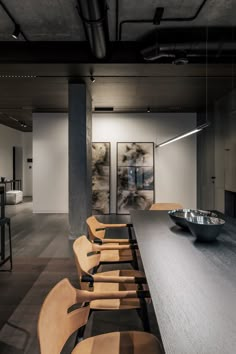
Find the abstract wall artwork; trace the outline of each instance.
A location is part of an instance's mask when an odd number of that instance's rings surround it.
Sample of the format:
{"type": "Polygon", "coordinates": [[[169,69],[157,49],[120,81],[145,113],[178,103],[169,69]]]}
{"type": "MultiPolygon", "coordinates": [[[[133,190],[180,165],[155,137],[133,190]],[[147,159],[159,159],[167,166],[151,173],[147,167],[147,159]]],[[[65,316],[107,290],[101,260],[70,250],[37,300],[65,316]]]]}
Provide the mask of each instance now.
{"type": "Polygon", "coordinates": [[[132,210],[140,210],[149,209],[154,200],[154,155],[153,151],[154,147],[154,143],[138,143],[117,143],[117,214],[127,214],[132,210]]]}
{"type": "Polygon", "coordinates": [[[110,213],[110,143],[106,142],[97,142],[92,144],[92,210],[93,214],[106,214],[110,213]]]}

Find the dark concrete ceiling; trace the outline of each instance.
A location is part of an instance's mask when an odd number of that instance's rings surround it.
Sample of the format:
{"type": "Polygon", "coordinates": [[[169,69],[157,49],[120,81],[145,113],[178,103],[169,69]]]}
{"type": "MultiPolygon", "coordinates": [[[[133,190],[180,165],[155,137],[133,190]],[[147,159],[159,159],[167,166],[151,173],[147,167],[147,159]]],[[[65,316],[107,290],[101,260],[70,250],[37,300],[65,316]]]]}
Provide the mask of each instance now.
{"type": "MultiPolygon", "coordinates": [[[[30,41],[84,41],[85,37],[82,23],[76,8],[77,4],[77,0],[55,0],[51,1],[45,0],[3,0],[2,2],[5,4],[30,41]]],[[[163,17],[189,17],[194,14],[201,4],[202,0],[147,0],[143,1],[131,0],[119,0],[119,14],[118,18],[119,22],[126,20],[145,19],[152,20],[155,12],[156,7],[164,7],[164,13],[163,17]]],[[[191,26],[229,26],[236,25],[236,19],[235,15],[236,7],[236,0],[208,0],[196,20],[191,22],[191,26]]],[[[152,30],[155,26],[152,24],[124,24],[122,40],[134,41],[148,31],[152,30]]],[[[1,7],[0,9],[0,40],[9,41],[14,28],[13,24],[1,7]]],[[[116,0],[107,0],[108,10],[108,19],[110,40],[114,41],[116,37],[116,0]]],[[[160,28],[170,27],[187,26],[188,23],[182,23],[162,22],[160,28]]]]}
{"type": "MultiPolygon", "coordinates": [[[[7,64],[3,44],[0,56],[0,123],[8,125],[21,130],[31,130],[31,111],[66,111],[68,107],[68,79],[73,78],[81,79],[86,82],[93,101],[93,107],[114,107],[114,111],[145,111],[148,106],[153,111],[194,111],[203,110],[210,106],[214,101],[231,90],[234,85],[235,70],[232,64],[195,64],[180,66],[169,64],[147,63],[117,64],[115,59],[112,63],[79,63],[46,64],[48,60],[40,61],[18,60],[19,50],[11,36],[15,26],[0,6],[0,41],[11,42],[11,64],[7,64]],[[97,81],[92,85],[89,77],[92,71],[97,81]],[[27,122],[28,128],[22,128],[20,122],[27,122]],[[21,76],[32,75],[28,79],[21,76]]],[[[5,4],[31,42],[52,41],[63,42],[86,41],[83,25],[76,9],[77,0],[56,0],[52,1],[44,0],[3,0],[5,4]]],[[[193,15],[203,0],[147,0],[143,1],[127,0],[119,0],[119,22],[129,19],[152,19],[156,8],[161,6],[165,8],[163,17],[188,17],[193,15]]],[[[159,25],[160,29],[190,26],[194,28],[205,26],[229,27],[236,25],[236,0],[208,0],[196,20],[189,23],[172,23],[164,22],[159,25]]],[[[135,41],[151,30],[157,28],[152,24],[123,24],[122,41],[135,41]]],[[[115,41],[117,33],[116,0],[108,0],[108,7],[109,36],[111,41],[115,41]]],[[[19,41],[25,41],[20,36],[19,41]]]]}

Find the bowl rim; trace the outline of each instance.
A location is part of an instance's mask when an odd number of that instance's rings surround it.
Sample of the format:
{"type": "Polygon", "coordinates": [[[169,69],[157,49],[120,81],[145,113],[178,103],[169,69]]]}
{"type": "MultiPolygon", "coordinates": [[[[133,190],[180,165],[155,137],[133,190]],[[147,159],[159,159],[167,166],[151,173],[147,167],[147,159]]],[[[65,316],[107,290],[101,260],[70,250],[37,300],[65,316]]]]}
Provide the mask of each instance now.
{"type": "MultiPolygon", "coordinates": [[[[183,208],[181,209],[176,209],[168,211],[168,213],[169,215],[174,216],[178,218],[185,219],[186,221],[187,217],[181,216],[176,216],[175,213],[178,212],[194,212],[207,213],[211,213],[212,215],[213,216],[204,215],[207,217],[213,217],[218,218],[217,214],[208,210],[196,209],[183,208]]],[[[204,216],[203,214],[202,216],[204,216]]]]}
{"type": "Polygon", "coordinates": [[[190,224],[200,225],[205,226],[221,226],[225,224],[225,220],[217,217],[203,216],[204,217],[208,219],[216,219],[220,221],[220,223],[214,224],[215,223],[211,224],[203,224],[189,220],[192,218],[188,217],[190,218],[185,218],[186,222],[190,224]]]}

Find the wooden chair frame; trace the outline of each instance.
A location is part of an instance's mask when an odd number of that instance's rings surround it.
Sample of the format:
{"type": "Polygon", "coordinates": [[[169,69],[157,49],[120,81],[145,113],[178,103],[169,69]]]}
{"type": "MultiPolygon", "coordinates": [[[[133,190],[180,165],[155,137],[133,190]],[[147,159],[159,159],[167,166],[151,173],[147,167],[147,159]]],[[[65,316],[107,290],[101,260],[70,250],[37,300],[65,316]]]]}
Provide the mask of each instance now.
{"type": "Polygon", "coordinates": [[[136,240],[132,238],[132,232],[131,230],[132,224],[107,224],[99,222],[95,216],[91,216],[87,218],[86,222],[88,227],[89,235],[91,241],[99,243],[99,240],[101,244],[106,243],[117,243],[121,244],[132,243],[137,243],[137,241],[136,240]],[[117,239],[105,238],[105,234],[107,229],[111,229],[113,228],[128,228],[128,232],[129,238],[127,239],[123,239],[119,238],[117,239]]]}
{"type": "MultiPolygon", "coordinates": [[[[90,216],[86,221],[88,228],[89,237],[92,242],[100,245],[107,244],[113,244],[119,246],[123,245],[127,245],[127,248],[115,248],[120,250],[125,249],[129,249],[128,246],[130,246],[130,248],[132,256],[132,260],[124,261],[124,263],[130,263],[133,265],[134,269],[138,269],[138,262],[136,253],[135,249],[138,249],[137,241],[133,239],[132,238],[132,234],[130,226],[130,224],[105,224],[101,223],[97,220],[95,216],[90,216]],[[117,228],[128,227],[129,233],[129,239],[105,239],[105,231],[109,228],[113,227],[111,228],[117,228]]],[[[104,262],[104,264],[106,263],[107,264],[109,262],[104,262]]],[[[116,263],[121,263],[120,261],[116,263]]],[[[110,262],[113,263],[115,262],[110,262]]]]}
{"type": "Polygon", "coordinates": [[[128,298],[140,297],[141,298],[147,296],[146,292],[126,291],[120,291],[115,293],[103,292],[97,293],[76,289],[70,283],[68,279],[64,279],[57,283],[47,296],[41,308],[38,323],[38,336],[40,347],[40,354],[60,354],[67,340],[71,335],[73,333],[80,328],[84,328],[88,320],[90,307],[87,303],[93,300],[99,299],[128,298]],[[72,310],[72,306],[76,304],[83,304],[79,308],[77,307],[72,310]]]}
{"type": "MultiPolygon", "coordinates": [[[[85,235],[83,235],[75,240],[73,244],[73,248],[77,270],[81,282],[94,283],[94,282],[123,283],[132,283],[141,284],[146,283],[146,278],[142,277],[140,278],[129,276],[125,277],[117,276],[103,276],[98,274],[94,274],[98,269],[100,265],[100,259],[101,255],[100,250],[105,249],[114,249],[109,245],[103,245],[101,246],[90,242],[85,235]],[[91,272],[89,271],[94,270],[91,272]]],[[[121,249],[126,249],[126,245],[115,246],[121,249]]],[[[131,245],[127,246],[131,248],[131,245]]]]}
{"type": "MultiPolygon", "coordinates": [[[[144,274],[140,272],[133,270],[124,270],[120,272],[125,276],[120,275],[116,276],[110,276],[106,274],[107,272],[100,273],[95,274],[100,264],[100,255],[99,248],[108,246],[99,246],[90,242],[87,238],[83,235],[73,242],[73,248],[78,275],[79,276],[81,289],[86,290],[94,290],[94,283],[106,283],[113,284],[111,283],[126,284],[135,284],[135,288],[138,290],[147,290],[147,282],[144,274]]],[[[138,307],[135,307],[143,323],[144,329],[149,332],[150,329],[149,322],[147,312],[147,305],[145,300],[140,299],[138,307]]],[[[126,309],[130,308],[126,305],[126,309]]],[[[113,308],[106,308],[110,310],[113,308]]],[[[131,309],[135,309],[132,306],[131,309]]],[[[113,310],[117,310],[114,307],[113,310]]]]}

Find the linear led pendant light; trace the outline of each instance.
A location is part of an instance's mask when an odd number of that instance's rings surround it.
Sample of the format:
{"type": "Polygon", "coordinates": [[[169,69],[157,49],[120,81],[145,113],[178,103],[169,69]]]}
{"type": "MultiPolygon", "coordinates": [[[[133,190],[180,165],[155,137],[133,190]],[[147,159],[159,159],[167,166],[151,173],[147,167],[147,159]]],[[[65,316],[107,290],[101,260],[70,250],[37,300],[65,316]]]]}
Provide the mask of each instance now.
{"type": "Polygon", "coordinates": [[[205,123],[204,123],[189,131],[187,131],[182,134],[178,135],[159,144],[158,144],[155,146],[156,148],[161,147],[186,137],[199,132],[210,125],[209,121],[208,120],[208,80],[207,82],[208,78],[208,29],[206,26],[206,119],[205,123]]]}
{"type": "Polygon", "coordinates": [[[161,143],[156,145],[155,147],[157,148],[162,147],[166,145],[181,139],[191,135],[197,133],[210,125],[210,124],[211,123],[207,122],[203,124],[199,126],[198,126],[192,130],[184,132],[185,133],[176,136],[161,143]]]}

